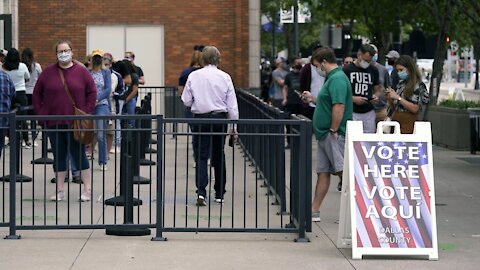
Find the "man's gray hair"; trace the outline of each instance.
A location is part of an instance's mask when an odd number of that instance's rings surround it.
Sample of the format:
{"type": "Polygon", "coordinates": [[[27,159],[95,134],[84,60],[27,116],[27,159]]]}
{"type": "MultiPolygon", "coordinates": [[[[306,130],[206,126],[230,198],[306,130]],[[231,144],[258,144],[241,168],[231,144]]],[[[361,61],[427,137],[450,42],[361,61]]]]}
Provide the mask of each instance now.
{"type": "Polygon", "coordinates": [[[218,49],[214,46],[207,46],[203,49],[202,53],[203,57],[204,65],[213,65],[218,66],[220,61],[220,53],[218,49]]]}

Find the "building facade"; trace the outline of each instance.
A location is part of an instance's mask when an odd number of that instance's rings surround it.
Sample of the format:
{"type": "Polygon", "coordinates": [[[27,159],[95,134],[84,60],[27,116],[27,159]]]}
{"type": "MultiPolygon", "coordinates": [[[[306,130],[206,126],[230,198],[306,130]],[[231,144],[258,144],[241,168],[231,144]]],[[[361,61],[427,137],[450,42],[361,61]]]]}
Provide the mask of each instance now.
{"type": "Polygon", "coordinates": [[[47,0],[0,0],[1,13],[12,13],[13,20],[12,27],[13,31],[12,46],[22,49],[28,47],[33,50],[39,63],[47,65],[55,61],[54,45],[58,40],[67,39],[72,42],[76,59],[83,61],[88,52],[97,47],[113,53],[114,57],[121,60],[124,51],[133,51],[136,56],[136,64],[144,68],[146,86],[177,85],[180,72],[189,64],[194,45],[216,45],[222,53],[221,68],[232,75],[235,85],[239,87],[255,87],[260,84],[258,66],[260,59],[260,0],[227,1],[217,0],[198,1],[182,0],[171,1],[167,0],[123,0],[111,1],[85,0],[69,1],[47,0]]]}

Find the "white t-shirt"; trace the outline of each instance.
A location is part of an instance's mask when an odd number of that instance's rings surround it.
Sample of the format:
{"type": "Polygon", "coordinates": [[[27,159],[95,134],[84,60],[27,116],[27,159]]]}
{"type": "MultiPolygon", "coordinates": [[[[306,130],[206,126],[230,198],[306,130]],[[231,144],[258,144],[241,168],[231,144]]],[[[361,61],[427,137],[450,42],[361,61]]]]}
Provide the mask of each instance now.
{"type": "MultiPolygon", "coordinates": [[[[317,72],[315,66],[310,64],[311,66],[311,80],[310,91],[313,96],[317,97],[325,81],[325,77],[320,76],[317,72]]],[[[311,102],[309,105],[311,107],[315,107],[315,104],[311,102]]]]}
{"type": "Polygon", "coordinates": [[[33,90],[35,86],[36,82],[42,71],[41,65],[37,63],[36,62],[32,68],[32,72],[30,74],[30,78],[25,84],[26,90],[26,94],[33,94],[33,90]]]}
{"type": "Polygon", "coordinates": [[[9,75],[12,80],[14,84],[16,92],[17,91],[26,91],[25,80],[29,80],[30,79],[30,75],[27,66],[23,63],[19,63],[19,65],[18,69],[9,71],[5,70],[4,71],[9,75]]]}
{"type": "MultiPolygon", "coordinates": [[[[113,98],[113,94],[115,91],[118,84],[118,78],[116,74],[112,72],[111,75],[111,101],[114,102],[113,98]]],[[[115,107],[113,106],[111,106],[112,113],[115,114],[115,107]]]]}

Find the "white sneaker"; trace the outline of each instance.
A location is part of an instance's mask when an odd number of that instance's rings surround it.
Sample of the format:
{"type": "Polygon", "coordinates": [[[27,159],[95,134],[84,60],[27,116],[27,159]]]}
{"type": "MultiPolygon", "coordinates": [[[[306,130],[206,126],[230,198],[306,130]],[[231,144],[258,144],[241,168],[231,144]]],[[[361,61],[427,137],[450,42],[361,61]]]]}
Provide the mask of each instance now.
{"type": "Polygon", "coordinates": [[[85,191],[86,190],[82,191],[81,195],[79,199],[82,202],[86,202],[91,200],[91,192],[85,191]]]}
{"type": "Polygon", "coordinates": [[[100,165],[100,166],[99,170],[102,171],[107,171],[108,169],[107,165],[100,165]]]}
{"type": "Polygon", "coordinates": [[[320,211],[316,212],[312,212],[312,222],[321,222],[320,213],[320,211]]]}
{"type": "Polygon", "coordinates": [[[50,197],[50,200],[53,201],[61,201],[65,199],[65,196],[64,191],[58,191],[57,193],[50,197]]]}

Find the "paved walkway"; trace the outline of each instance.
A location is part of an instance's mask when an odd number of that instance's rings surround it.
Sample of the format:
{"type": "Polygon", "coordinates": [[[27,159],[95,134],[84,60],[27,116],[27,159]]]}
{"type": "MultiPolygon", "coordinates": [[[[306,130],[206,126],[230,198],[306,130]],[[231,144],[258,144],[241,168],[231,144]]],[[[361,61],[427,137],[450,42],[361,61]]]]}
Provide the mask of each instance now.
{"type": "MultiPolygon", "coordinates": [[[[474,156],[466,152],[460,152],[434,147],[434,168],[436,187],[438,239],[439,245],[439,261],[432,261],[416,258],[370,257],[363,260],[352,260],[350,249],[337,249],[336,244],[340,199],[340,194],[336,190],[336,179],[333,179],[330,191],[322,208],[322,222],[313,224],[313,232],[308,233],[310,243],[294,243],[295,234],[199,233],[164,233],[169,242],[150,242],[151,236],[137,237],[125,237],[107,236],[103,230],[18,231],[22,236],[21,240],[0,240],[0,270],[21,269],[72,269],[76,270],[85,269],[268,269],[433,269],[477,269],[480,264],[480,196],[480,156],[474,156]]],[[[7,228],[0,228],[0,235],[8,234],[7,228]]]]}

